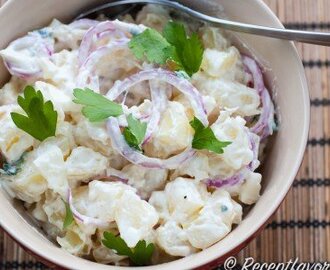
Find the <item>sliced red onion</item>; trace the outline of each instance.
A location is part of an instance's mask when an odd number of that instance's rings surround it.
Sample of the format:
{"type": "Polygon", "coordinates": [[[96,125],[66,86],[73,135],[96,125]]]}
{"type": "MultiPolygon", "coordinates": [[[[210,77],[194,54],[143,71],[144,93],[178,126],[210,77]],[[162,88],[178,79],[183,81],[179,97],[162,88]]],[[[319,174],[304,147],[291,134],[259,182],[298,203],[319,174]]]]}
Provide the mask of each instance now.
{"type": "Polygon", "coordinates": [[[126,175],[122,172],[118,170],[112,168],[108,168],[106,172],[107,178],[108,176],[111,180],[111,178],[115,178],[116,180],[121,182],[125,184],[129,184],[128,183],[129,180],[128,180],[126,175]]]}
{"type": "Polygon", "coordinates": [[[26,71],[25,69],[16,67],[12,65],[11,61],[4,61],[4,65],[11,75],[16,76],[24,80],[27,80],[32,79],[39,76],[40,75],[40,71],[39,69],[34,71],[26,71]]]}
{"type": "Polygon", "coordinates": [[[136,119],[138,119],[145,122],[149,121],[150,117],[151,119],[151,114],[142,114],[136,119]]]}
{"type": "Polygon", "coordinates": [[[262,140],[269,136],[273,134],[274,118],[274,105],[272,101],[268,91],[266,90],[261,94],[261,98],[263,105],[263,107],[262,112],[258,121],[254,127],[252,127],[251,131],[257,134],[260,134],[260,136],[262,140]]]}
{"type": "Polygon", "coordinates": [[[225,178],[217,177],[213,179],[208,179],[204,180],[204,181],[208,187],[212,187],[219,188],[226,186],[232,186],[236,185],[240,183],[244,180],[244,177],[243,173],[240,172],[228,178],[225,178]]]}
{"type": "Polygon", "coordinates": [[[67,200],[70,208],[74,217],[81,222],[86,225],[94,225],[98,227],[107,227],[109,224],[109,222],[105,222],[100,219],[91,217],[89,217],[80,213],[79,212],[75,207],[73,203],[73,201],[72,192],[70,188],[68,191],[68,198],[67,200]]]}
{"type": "MultiPolygon", "coordinates": [[[[142,145],[146,144],[150,140],[160,121],[160,117],[162,112],[166,109],[167,99],[166,92],[164,92],[164,89],[160,89],[156,83],[155,85],[155,81],[149,81],[151,96],[152,103],[151,112],[144,115],[135,115],[135,117],[143,122],[147,122],[147,128],[144,140],[143,139],[142,145]]],[[[117,117],[120,127],[127,127],[128,124],[125,115],[117,117]]],[[[130,110],[124,105],[125,101],[125,97],[122,103],[125,109],[124,110],[125,114],[130,113],[130,110]]]]}
{"type": "Polygon", "coordinates": [[[90,88],[94,89],[98,89],[98,77],[94,75],[93,74],[93,70],[95,66],[100,60],[102,57],[115,51],[116,50],[126,48],[129,40],[126,38],[123,39],[115,40],[105,46],[103,46],[99,48],[90,54],[85,61],[81,66],[79,70],[77,81],[79,87],[86,87],[88,84],[90,88]],[[90,81],[89,83],[87,82],[90,81]]]}
{"type": "Polygon", "coordinates": [[[89,55],[94,49],[94,42],[101,39],[105,37],[113,37],[117,39],[122,39],[128,36],[126,34],[133,34],[138,33],[144,30],[145,28],[141,26],[133,25],[135,24],[126,23],[117,20],[113,21],[104,21],[97,24],[92,27],[87,31],[82,40],[79,50],[79,62],[81,66],[85,61],[89,55]]]}
{"type": "Polygon", "coordinates": [[[28,64],[23,56],[22,59],[18,59],[18,57],[13,57],[9,54],[5,53],[6,50],[13,51],[18,54],[21,51],[25,50],[29,50],[30,54],[28,57],[33,58],[37,56],[40,57],[50,57],[53,53],[53,46],[44,39],[38,34],[32,32],[25,36],[17,39],[9,44],[7,48],[3,51],[2,56],[6,67],[11,74],[18,77],[26,80],[37,77],[40,75],[41,70],[37,64],[32,61],[32,65],[27,69],[28,64]]]}
{"type": "Polygon", "coordinates": [[[248,131],[248,135],[250,146],[251,151],[252,149],[253,155],[253,159],[248,165],[232,176],[227,178],[219,177],[211,178],[203,180],[207,186],[211,187],[220,188],[226,186],[234,186],[241,183],[241,182],[245,180],[246,171],[250,171],[252,172],[256,170],[256,169],[260,164],[259,159],[258,161],[259,143],[259,139],[257,135],[253,133],[249,132],[248,131]]]}
{"type": "Polygon", "coordinates": [[[265,87],[262,72],[259,66],[256,61],[252,58],[245,55],[242,56],[243,63],[248,72],[252,75],[254,88],[256,89],[259,94],[260,95],[265,89],[265,87]]]}
{"type": "Polygon", "coordinates": [[[128,184],[128,181],[130,180],[123,178],[119,177],[115,175],[110,175],[103,178],[99,178],[102,179],[113,182],[122,182],[124,184],[128,184]]]}
{"type": "Polygon", "coordinates": [[[100,21],[88,19],[85,18],[83,19],[76,20],[69,24],[70,27],[77,29],[86,30],[90,29],[90,28],[95,26],[100,23],[100,21]]]}
{"type": "Polygon", "coordinates": [[[107,127],[112,144],[113,148],[124,157],[128,160],[134,164],[149,168],[171,169],[175,169],[179,166],[185,161],[192,157],[196,152],[190,148],[188,148],[183,152],[167,159],[161,159],[144,156],[142,153],[130,147],[125,140],[121,132],[119,124],[117,119],[113,117],[110,117],[107,123],[107,127]]]}
{"type": "Polygon", "coordinates": [[[253,153],[253,158],[249,165],[248,164],[247,169],[251,170],[252,172],[256,170],[259,166],[260,165],[260,161],[258,160],[259,148],[259,138],[256,134],[249,132],[248,131],[248,136],[250,144],[250,147],[253,153]]]}
{"type": "Polygon", "coordinates": [[[207,112],[206,111],[202,96],[200,94],[196,88],[187,80],[183,78],[177,77],[176,73],[159,68],[160,69],[155,69],[145,70],[135,74],[129,77],[122,81],[117,81],[111,89],[110,89],[106,95],[110,100],[114,100],[119,97],[122,93],[126,91],[131,87],[143,81],[157,79],[155,80],[164,81],[171,85],[175,87],[180,91],[187,96],[191,104],[196,116],[204,125],[204,126],[208,126],[207,112]]]}
{"type": "Polygon", "coordinates": [[[91,177],[90,177],[86,180],[83,181],[85,182],[89,182],[95,180],[103,180],[113,182],[121,182],[125,184],[128,184],[128,179],[124,178],[123,176],[119,176],[120,174],[112,172],[110,173],[112,174],[107,173],[95,175],[91,177]]]}
{"type": "MultiPolygon", "coordinates": [[[[143,139],[142,145],[146,144],[151,139],[152,135],[158,126],[162,112],[166,109],[167,100],[166,89],[161,89],[155,81],[150,81],[149,84],[152,103],[151,112],[145,115],[139,115],[135,118],[147,123],[147,128],[144,140],[143,139]]],[[[119,117],[118,120],[121,127],[126,127],[127,125],[126,117],[119,117]]],[[[125,96],[122,102],[123,106],[127,107],[124,105],[128,91],[126,91],[125,96]]],[[[129,109],[126,109],[126,114],[130,113],[129,109]]]]}
{"type": "Polygon", "coordinates": [[[114,34],[116,29],[114,25],[111,21],[105,21],[99,23],[88,30],[85,34],[82,40],[79,50],[79,62],[81,66],[85,61],[93,49],[93,45],[96,34],[97,35],[105,31],[112,31],[114,34]]]}
{"type": "Polygon", "coordinates": [[[144,140],[142,144],[145,144],[150,140],[160,121],[160,117],[162,113],[165,109],[167,103],[167,99],[165,91],[162,91],[155,82],[156,81],[150,81],[149,83],[150,87],[151,97],[153,103],[152,106],[152,113],[150,118],[148,122],[146,133],[144,140]]]}
{"type": "Polygon", "coordinates": [[[255,90],[257,91],[260,96],[262,104],[262,111],[259,118],[258,122],[251,128],[251,132],[258,134],[262,140],[273,133],[274,117],[274,106],[271,99],[269,93],[264,84],[263,76],[260,68],[255,60],[247,56],[242,56],[243,62],[246,68],[251,74],[253,78],[253,82],[255,90]]]}

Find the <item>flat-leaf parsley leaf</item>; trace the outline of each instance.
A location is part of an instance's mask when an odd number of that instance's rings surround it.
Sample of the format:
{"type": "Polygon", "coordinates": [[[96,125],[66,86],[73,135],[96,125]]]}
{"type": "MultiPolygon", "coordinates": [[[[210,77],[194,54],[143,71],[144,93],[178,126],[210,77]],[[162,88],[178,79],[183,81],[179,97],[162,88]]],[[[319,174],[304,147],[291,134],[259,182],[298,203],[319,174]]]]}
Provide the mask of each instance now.
{"type": "Polygon", "coordinates": [[[129,44],[129,48],[133,51],[134,55],[139,59],[146,57],[148,61],[154,63],[162,65],[166,64],[167,60],[171,58],[174,52],[172,47],[160,33],[153,29],[146,29],[145,31],[137,35],[132,38],[129,44]]]}
{"type": "Polygon", "coordinates": [[[128,127],[125,128],[123,132],[124,137],[127,142],[130,146],[140,150],[140,145],[142,142],[145,136],[147,127],[147,123],[146,123],[134,118],[130,113],[127,117],[128,127]]]}
{"type": "Polygon", "coordinates": [[[98,122],[106,119],[111,116],[116,117],[124,113],[121,105],[114,102],[108,99],[102,95],[95,92],[88,88],[82,89],[76,88],[73,93],[75,97],[73,101],[74,103],[84,105],[82,111],[83,115],[87,118],[92,122],[98,122]]]}
{"type": "Polygon", "coordinates": [[[2,169],[0,169],[0,175],[4,175],[11,176],[15,175],[20,171],[22,166],[24,162],[25,153],[23,153],[23,155],[17,160],[13,162],[9,163],[5,161],[3,162],[2,169]]]}
{"type": "Polygon", "coordinates": [[[138,59],[143,59],[144,56],[150,62],[162,65],[166,64],[174,70],[184,70],[190,77],[199,70],[202,60],[204,50],[202,44],[202,43],[196,33],[193,33],[191,37],[188,37],[185,30],[184,25],[173,22],[168,22],[164,28],[162,35],[153,29],[147,29],[141,33],[133,36],[129,44],[131,50],[138,59]]]}
{"type": "Polygon", "coordinates": [[[169,43],[173,45],[176,49],[177,54],[180,60],[180,63],[188,75],[191,76],[195,73],[198,72],[201,65],[204,51],[203,46],[197,34],[193,33],[191,37],[187,36],[185,29],[183,25],[175,22],[168,22],[164,28],[163,33],[164,36],[169,43]]]}
{"type": "Polygon", "coordinates": [[[194,117],[194,118],[190,123],[190,124],[193,128],[195,130],[194,139],[193,137],[192,148],[200,150],[205,149],[216,153],[221,154],[225,151],[222,149],[231,144],[231,142],[221,141],[218,140],[210,127],[205,127],[202,123],[198,118],[194,117]]]}
{"type": "Polygon", "coordinates": [[[139,266],[146,265],[149,263],[154,250],[154,245],[151,243],[147,245],[145,240],[140,240],[134,248],[132,248],[128,247],[124,240],[119,236],[115,236],[113,233],[109,232],[104,232],[103,236],[104,238],[102,241],[103,245],[110,249],[115,251],[117,255],[125,256],[129,257],[129,258],[134,264],[135,265],[139,266]]]}
{"type": "Polygon", "coordinates": [[[24,90],[24,96],[18,96],[17,101],[20,106],[25,112],[28,115],[24,115],[14,112],[11,113],[11,117],[16,126],[40,141],[42,141],[49,137],[55,136],[56,127],[57,123],[57,113],[54,109],[53,104],[51,101],[44,102],[44,99],[41,91],[37,91],[31,86],[26,86],[24,90]]]}
{"type": "Polygon", "coordinates": [[[63,201],[65,205],[66,213],[63,224],[63,228],[64,230],[68,228],[74,221],[74,219],[73,214],[69,205],[67,202],[63,201]]]}

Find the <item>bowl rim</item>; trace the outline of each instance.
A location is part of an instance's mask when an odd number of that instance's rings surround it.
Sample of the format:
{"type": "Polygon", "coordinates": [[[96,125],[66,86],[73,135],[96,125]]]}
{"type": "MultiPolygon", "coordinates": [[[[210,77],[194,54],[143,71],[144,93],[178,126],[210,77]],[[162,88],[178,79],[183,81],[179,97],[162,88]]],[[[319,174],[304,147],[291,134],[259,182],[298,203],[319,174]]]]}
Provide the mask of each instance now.
{"type": "MultiPolygon", "coordinates": [[[[282,192],[279,194],[267,213],[263,214],[261,219],[256,221],[257,226],[256,226],[240,240],[240,244],[237,246],[227,250],[220,256],[214,252],[206,255],[207,249],[193,255],[175,260],[167,263],[143,267],[139,267],[139,269],[162,269],[178,269],[176,264],[186,265],[187,269],[215,266],[213,264],[224,262],[226,258],[237,253],[243,248],[261,232],[268,222],[268,221],[280,206],[289,191],[292,184],[302,162],[308,138],[310,122],[310,99],[307,81],[301,59],[293,42],[288,42],[288,45],[292,51],[292,54],[295,59],[296,64],[299,69],[299,73],[303,102],[304,114],[302,118],[304,119],[303,128],[301,135],[301,143],[291,170],[287,177],[288,180],[286,185],[282,188],[282,192]],[[193,256],[198,254],[201,256],[193,256]]],[[[55,266],[59,269],[71,269],[72,266],[64,265],[59,261],[54,259],[50,254],[47,254],[29,243],[17,238],[14,227],[11,227],[10,224],[4,224],[0,219],[0,227],[13,239],[28,252],[44,263],[53,267],[55,266]]],[[[267,5],[261,0],[255,0],[274,23],[276,23],[278,27],[285,28],[279,19],[267,5]]],[[[9,0],[0,8],[0,16],[17,3],[17,1],[9,0]]],[[[107,269],[114,269],[118,267],[108,265],[104,265],[90,261],[89,260],[90,267],[100,265],[107,269]]],[[[120,269],[131,269],[134,267],[120,267],[120,269]]],[[[78,259],[86,261],[85,259],[79,258],[78,259]]]]}

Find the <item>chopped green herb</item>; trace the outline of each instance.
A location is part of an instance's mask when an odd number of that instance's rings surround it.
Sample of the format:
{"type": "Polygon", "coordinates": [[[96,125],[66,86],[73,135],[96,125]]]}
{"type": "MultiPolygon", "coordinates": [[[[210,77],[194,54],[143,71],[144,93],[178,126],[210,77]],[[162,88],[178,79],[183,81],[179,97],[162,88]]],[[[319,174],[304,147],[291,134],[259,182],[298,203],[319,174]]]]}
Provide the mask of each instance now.
{"type": "Polygon", "coordinates": [[[190,76],[199,71],[200,66],[202,62],[203,53],[204,51],[203,46],[199,38],[196,33],[193,33],[191,37],[187,36],[184,26],[175,22],[168,22],[163,30],[163,34],[167,41],[175,47],[178,56],[180,60],[180,64],[183,68],[186,73],[190,76]]]}
{"type": "Polygon", "coordinates": [[[24,161],[24,158],[25,154],[23,154],[19,159],[11,163],[4,162],[2,167],[4,168],[0,169],[0,175],[5,175],[9,176],[16,175],[21,169],[22,165],[24,161]]]}
{"type": "Polygon", "coordinates": [[[27,116],[14,112],[11,113],[12,119],[16,126],[40,141],[42,141],[49,137],[55,136],[56,127],[57,123],[57,113],[54,109],[53,104],[50,100],[44,103],[44,99],[41,91],[37,91],[31,86],[27,86],[24,90],[24,96],[18,96],[17,102],[27,115],[27,116]]]}
{"type": "Polygon", "coordinates": [[[149,263],[154,250],[154,246],[152,243],[147,245],[145,240],[140,240],[134,248],[129,248],[123,239],[119,236],[115,236],[113,233],[109,232],[104,232],[103,236],[104,238],[102,241],[103,245],[110,249],[115,251],[117,255],[125,256],[129,257],[133,264],[139,266],[147,265],[149,263]]]}
{"type": "Polygon", "coordinates": [[[187,36],[184,26],[181,24],[173,22],[168,22],[164,28],[162,35],[153,29],[148,29],[132,38],[129,44],[129,47],[138,59],[143,59],[144,56],[150,62],[162,65],[167,64],[172,68],[176,70],[184,70],[190,77],[199,70],[202,60],[204,50],[201,42],[196,33],[193,33],[191,37],[187,36]]]}
{"type": "Polygon", "coordinates": [[[132,114],[129,114],[127,118],[128,125],[129,126],[124,129],[123,134],[125,139],[130,146],[135,148],[139,150],[141,150],[140,145],[142,142],[145,136],[147,127],[147,123],[142,122],[132,116],[132,114]]]}
{"type": "Polygon", "coordinates": [[[222,154],[224,151],[222,149],[231,144],[231,142],[223,142],[218,140],[210,127],[205,127],[202,123],[198,118],[194,117],[194,118],[190,123],[190,124],[193,128],[195,130],[194,139],[193,137],[192,148],[200,150],[205,149],[214,152],[218,154],[222,154]]]}
{"type": "Polygon", "coordinates": [[[228,209],[229,208],[225,205],[221,205],[221,212],[226,212],[228,209]]]}
{"type": "Polygon", "coordinates": [[[165,62],[172,57],[173,51],[172,47],[160,33],[153,29],[147,29],[143,32],[133,37],[129,43],[129,47],[133,52],[138,59],[142,59],[146,57],[148,61],[154,63],[163,65],[167,63],[165,62]]]}
{"type": "Polygon", "coordinates": [[[63,200],[63,201],[65,205],[66,213],[63,224],[63,228],[64,230],[68,228],[74,221],[74,219],[73,214],[68,203],[63,200]]]}
{"type": "Polygon", "coordinates": [[[185,43],[187,39],[186,32],[183,24],[181,24],[174,22],[171,21],[166,24],[163,30],[163,35],[168,42],[175,47],[178,51],[182,52],[184,48],[185,43]]]}
{"type": "Polygon", "coordinates": [[[95,92],[87,88],[83,89],[74,89],[74,94],[75,98],[73,101],[74,103],[84,105],[82,111],[83,115],[87,118],[92,122],[98,122],[106,119],[112,116],[116,117],[123,114],[122,106],[108,99],[102,95],[95,92]]]}

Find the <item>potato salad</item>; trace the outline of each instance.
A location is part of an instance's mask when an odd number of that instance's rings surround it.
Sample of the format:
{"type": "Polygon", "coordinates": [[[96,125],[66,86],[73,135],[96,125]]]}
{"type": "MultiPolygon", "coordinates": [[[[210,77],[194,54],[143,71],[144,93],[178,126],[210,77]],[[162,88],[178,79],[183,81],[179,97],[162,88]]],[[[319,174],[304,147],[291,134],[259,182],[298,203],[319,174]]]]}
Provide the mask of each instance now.
{"type": "Polygon", "coordinates": [[[199,23],[190,24],[170,16],[170,11],[158,6],[147,5],[133,17],[128,14],[117,20],[110,20],[103,16],[99,20],[83,19],[64,24],[55,19],[47,27],[30,32],[9,44],[0,54],[12,78],[0,89],[0,144],[1,156],[0,185],[10,195],[23,203],[28,214],[35,219],[46,236],[71,254],[106,264],[134,266],[156,264],[173,260],[201,251],[220,241],[242,220],[244,206],[255,204],[260,195],[262,176],[257,171],[265,144],[275,128],[273,103],[264,82],[260,65],[251,57],[241,54],[222,29],[199,23]]]}

